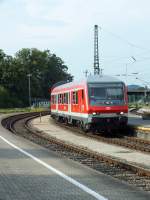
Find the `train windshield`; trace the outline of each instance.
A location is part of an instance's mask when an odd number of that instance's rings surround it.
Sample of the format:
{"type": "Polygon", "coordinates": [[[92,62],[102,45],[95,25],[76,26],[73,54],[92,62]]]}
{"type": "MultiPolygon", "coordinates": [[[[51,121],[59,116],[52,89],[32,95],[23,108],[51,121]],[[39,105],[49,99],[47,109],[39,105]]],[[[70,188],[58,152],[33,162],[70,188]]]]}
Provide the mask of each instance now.
{"type": "Polygon", "coordinates": [[[122,83],[100,83],[96,84],[89,84],[89,97],[90,105],[120,105],[124,104],[124,95],[123,88],[124,88],[122,83]]]}

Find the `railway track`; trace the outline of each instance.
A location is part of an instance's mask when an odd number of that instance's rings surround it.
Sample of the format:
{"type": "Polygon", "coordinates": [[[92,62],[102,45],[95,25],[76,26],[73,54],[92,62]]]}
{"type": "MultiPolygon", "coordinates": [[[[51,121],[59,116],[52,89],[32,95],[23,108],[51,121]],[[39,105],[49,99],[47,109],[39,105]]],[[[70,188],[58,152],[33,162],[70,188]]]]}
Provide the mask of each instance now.
{"type": "MultiPolygon", "coordinates": [[[[67,125],[64,123],[56,122],[56,123],[64,128],[68,129],[72,131],[74,131],[74,133],[76,133],[84,135],[86,137],[87,137],[98,140],[99,141],[104,142],[110,144],[114,144],[119,146],[123,146],[133,150],[137,150],[141,152],[148,153],[150,153],[150,141],[148,140],[143,139],[139,138],[136,137],[131,135],[132,136],[126,136],[124,132],[122,136],[120,133],[116,133],[111,135],[107,135],[102,133],[95,133],[89,132],[87,133],[81,130],[80,128],[72,126],[73,125],[67,125]]],[[[128,132],[128,131],[129,130],[125,131],[128,132]]]]}
{"type": "MultiPolygon", "coordinates": [[[[126,163],[117,160],[110,157],[99,154],[95,152],[90,151],[87,149],[71,144],[65,143],[57,139],[47,135],[30,127],[29,123],[31,119],[32,119],[39,116],[39,113],[29,113],[27,114],[23,114],[19,115],[5,119],[2,121],[2,125],[13,132],[14,134],[18,134],[34,142],[47,148],[52,151],[54,151],[66,157],[79,162],[94,169],[98,171],[114,177],[118,179],[122,180],[143,190],[150,192],[150,170],[148,170],[126,163]]],[[[50,113],[42,113],[42,115],[46,115],[50,113]]]]}
{"type": "Polygon", "coordinates": [[[51,113],[48,111],[42,111],[44,112],[39,112],[25,113],[13,115],[6,118],[1,121],[3,122],[1,122],[3,126],[4,127],[14,133],[16,133],[16,131],[14,127],[15,123],[16,123],[21,120],[24,119],[29,119],[27,120],[32,119],[33,119],[37,117],[43,116],[51,113]]]}

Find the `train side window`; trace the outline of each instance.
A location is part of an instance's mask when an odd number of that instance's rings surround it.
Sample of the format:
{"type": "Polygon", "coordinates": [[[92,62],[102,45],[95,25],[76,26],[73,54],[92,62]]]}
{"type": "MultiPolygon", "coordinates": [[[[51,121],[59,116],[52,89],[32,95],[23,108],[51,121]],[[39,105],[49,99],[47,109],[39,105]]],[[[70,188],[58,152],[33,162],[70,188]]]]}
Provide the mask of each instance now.
{"type": "Polygon", "coordinates": [[[65,94],[62,94],[63,100],[63,104],[65,104],[65,94]]]}
{"type": "Polygon", "coordinates": [[[63,96],[63,104],[65,104],[65,93],[61,96],[63,96]]]}
{"type": "Polygon", "coordinates": [[[63,104],[63,94],[61,94],[61,104],[63,104]]]}
{"type": "Polygon", "coordinates": [[[59,104],[61,104],[61,95],[59,93],[59,104]]]}
{"type": "Polygon", "coordinates": [[[54,95],[54,104],[56,104],[56,95],[54,95]]]}
{"type": "Polygon", "coordinates": [[[55,104],[55,95],[53,95],[53,104],[55,104]]]}
{"type": "Polygon", "coordinates": [[[70,105],[70,97],[71,93],[69,91],[68,96],[68,102],[70,105]]]}
{"type": "Polygon", "coordinates": [[[54,104],[54,94],[52,97],[52,104],[54,104]]]}
{"type": "Polygon", "coordinates": [[[61,104],[61,94],[59,94],[59,104],[61,104]]]}
{"type": "Polygon", "coordinates": [[[54,104],[54,94],[52,97],[52,104],[54,104]]]}
{"type": "Polygon", "coordinates": [[[51,104],[53,104],[53,94],[51,97],[51,104]]]}
{"type": "Polygon", "coordinates": [[[68,93],[64,93],[64,104],[68,104],[68,93]]]}
{"type": "Polygon", "coordinates": [[[62,104],[64,104],[64,94],[62,94],[62,104]]]}
{"type": "Polygon", "coordinates": [[[82,90],[82,100],[84,100],[84,90],[82,90]]]}
{"type": "Polygon", "coordinates": [[[72,100],[73,104],[78,104],[78,91],[74,92],[73,91],[73,95],[72,98],[73,96],[72,100]]]}
{"type": "Polygon", "coordinates": [[[55,101],[55,96],[53,95],[52,102],[54,105],[55,101]]]}
{"type": "Polygon", "coordinates": [[[61,94],[61,104],[63,104],[63,94],[61,94]]]}
{"type": "Polygon", "coordinates": [[[66,104],[68,104],[68,93],[66,93],[66,104]]]}
{"type": "Polygon", "coordinates": [[[58,101],[58,95],[55,95],[55,102],[57,105],[58,101]]]}
{"type": "Polygon", "coordinates": [[[72,95],[72,103],[75,104],[75,92],[73,92],[72,95]]]}
{"type": "Polygon", "coordinates": [[[78,104],[78,91],[76,91],[76,102],[74,103],[78,104]]]}
{"type": "Polygon", "coordinates": [[[64,104],[64,94],[62,94],[62,104],[64,104]]]}
{"type": "Polygon", "coordinates": [[[63,104],[65,104],[66,100],[65,93],[63,95],[63,104]]]}
{"type": "Polygon", "coordinates": [[[64,103],[63,102],[63,97],[61,93],[60,95],[60,104],[64,103]]]}
{"type": "Polygon", "coordinates": [[[60,102],[60,95],[58,93],[58,105],[60,102]]]}

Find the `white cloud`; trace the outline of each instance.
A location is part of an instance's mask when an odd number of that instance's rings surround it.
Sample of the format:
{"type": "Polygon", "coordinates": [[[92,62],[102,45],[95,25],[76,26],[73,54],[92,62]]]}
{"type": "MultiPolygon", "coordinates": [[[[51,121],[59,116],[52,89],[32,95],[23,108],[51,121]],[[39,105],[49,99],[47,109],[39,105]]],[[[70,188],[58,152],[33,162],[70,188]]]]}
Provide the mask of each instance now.
{"type": "Polygon", "coordinates": [[[88,29],[95,24],[95,23],[105,27],[121,27],[125,26],[129,28],[131,26],[136,23],[150,19],[149,6],[150,4],[148,0],[142,0],[144,1],[136,0],[115,0],[117,1],[111,0],[24,0],[26,10],[29,16],[35,21],[39,20],[40,21],[48,24],[45,26],[51,26],[51,28],[47,28],[43,26],[39,26],[32,24],[32,26],[27,24],[25,25],[27,30],[28,29],[32,30],[35,35],[39,34],[35,31],[37,29],[44,37],[43,32],[47,29],[47,34],[51,34],[56,35],[56,38],[60,37],[59,41],[64,39],[72,39],[79,36],[84,31],[88,29]]]}
{"type": "MultiPolygon", "coordinates": [[[[150,0],[20,0],[4,0],[6,6],[0,6],[0,17],[2,29],[1,34],[5,37],[0,37],[0,43],[3,44],[5,39],[7,42],[8,49],[11,43],[10,32],[15,41],[11,47],[15,49],[15,44],[17,48],[29,45],[29,46],[34,46],[38,48],[47,48],[54,49],[72,65],[75,69],[73,72],[74,74],[77,66],[89,66],[93,61],[93,27],[95,23],[102,27],[102,30],[108,30],[125,39],[123,44],[123,40],[118,42],[117,39],[110,34],[106,34],[106,32],[101,32],[100,43],[100,51],[104,57],[118,55],[118,57],[125,57],[129,55],[133,55],[134,51],[130,53],[131,48],[129,45],[125,45],[125,40],[142,46],[149,46],[149,39],[150,29],[148,26],[150,19],[150,14],[149,10],[150,4],[150,0]]],[[[104,68],[110,70],[114,66],[115,66],[113,70],[118,68],[111,62],[104,68]]],[[[120,63],[124,63],[124,60],[120,60],[120,63]]]]}

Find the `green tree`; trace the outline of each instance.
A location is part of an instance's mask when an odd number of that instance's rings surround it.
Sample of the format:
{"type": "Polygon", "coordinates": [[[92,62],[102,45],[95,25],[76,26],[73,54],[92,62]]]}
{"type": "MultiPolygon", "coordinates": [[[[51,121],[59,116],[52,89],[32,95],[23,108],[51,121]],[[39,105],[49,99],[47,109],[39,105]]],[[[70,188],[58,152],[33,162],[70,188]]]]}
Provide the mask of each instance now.
{"type": "Polygon", "coordinates": [[[66,80],[72,80],[73,78],[68,72],[68,67],[64,63],[61,58],[57,57],[55,54],[51,54],[49,50],[41,51],[34,48],[30,49],[28,48],[24,48],[17,52],[14,57],[9,56],[5,54],[1,49],[0,52],[0,85],[4,87],[10,94],[10,99],[14,97],[16,102],[16,106],[21,105],[28,106],[28,78],[27,76],[30,72],[31,76],[31,92],[32,98],[49,98],[49,88],[55,83],[59,81],[66,80]]]}

